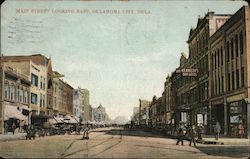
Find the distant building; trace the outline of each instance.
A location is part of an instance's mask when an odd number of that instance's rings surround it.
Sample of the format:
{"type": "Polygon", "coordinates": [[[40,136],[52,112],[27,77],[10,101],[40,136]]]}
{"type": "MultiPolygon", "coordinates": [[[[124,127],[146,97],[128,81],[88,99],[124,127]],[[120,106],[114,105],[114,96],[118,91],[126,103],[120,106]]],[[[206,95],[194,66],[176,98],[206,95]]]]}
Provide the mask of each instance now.
{"type": "Polygon", "coordinates": [[[101,123],[105,124],[106,116],[106,112],[104,107],[100,104],[98,107],[94,108],[93,109],[93,121],[98,122],[96,123],[101,123]]]}
{"type": "Polygon", "coordinates": [[[139,107],[134,107],[133,110],[133,115],[131,117],[131,122],[133,123],[130,123],[134,126],[139,126],[139,107]]]}
{"type": "Polygon", "coordinates": [[[139,99],[139,124],[142,126],[147,126],[149,121],[149,109],[151,102],[146,100],[139,99]]]}
{"type": "Polygon", "coordinates": [[[92,122],[92,108],[89,101],[90,100],[90,96],[89,91],[88,89],[82,89],[82,91],[84,99],[83,110],[84,114],[83,119],[84,122],[92,122]]]}
{"type": "Polygon", "coordinates": [[[79,89],[74,89],[73,94],[73,112],[74,116],[79,117],[81,120],[83,117],[83,115],[84,111],[83,113],[84,103],[84,96],[81,88],[77,88],[79,89]]]}

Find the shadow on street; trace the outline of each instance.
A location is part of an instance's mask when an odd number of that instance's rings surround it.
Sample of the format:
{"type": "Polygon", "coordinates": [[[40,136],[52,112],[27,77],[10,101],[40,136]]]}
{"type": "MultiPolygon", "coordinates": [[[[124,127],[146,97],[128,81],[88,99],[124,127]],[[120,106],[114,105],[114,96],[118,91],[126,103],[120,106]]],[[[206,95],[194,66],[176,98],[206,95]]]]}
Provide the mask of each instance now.
{"type": "Polygon", "coordinates": [[[248,146],[203,146],[201,147],[197,147],[197,149],[198,149],[204,153],[209,154],[207,155],[218,156],[224,156],[238,158],[244,157],[248,157],[248,146]]]}
{"type": "MultiPolygon", "coordinates": [[[[205,146],[207,145],[204,145],[200,146],[195,147],[202,152],[209,155],[214,156],[220,156],[231,157],[235,158],[248,157],[248,151],[249,147],[247,146],[238,146],[240,145],[234,146],[216,145],[211,145],[205,146]]],[[[102,131],[109,135],[113,135],[132,136],[144,137],[163,138],[170,138],[175,139],[175,137],[166,135],[158,134],[150,132],[141,131],[128,129],[113,129],[104,131],[102,131]]]]}

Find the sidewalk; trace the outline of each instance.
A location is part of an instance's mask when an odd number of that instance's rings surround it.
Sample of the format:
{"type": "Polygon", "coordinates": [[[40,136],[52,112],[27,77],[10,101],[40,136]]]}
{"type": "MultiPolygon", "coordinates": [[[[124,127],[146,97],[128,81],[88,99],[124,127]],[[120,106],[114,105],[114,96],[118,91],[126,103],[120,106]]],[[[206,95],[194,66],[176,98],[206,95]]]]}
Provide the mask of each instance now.
{"type": "Polygon", "coordinates": [[[14,134],[10,132],[6,133],[8,134],[0,134],[0,142],[3,141],[18,140],[27,138],[26,137],[26,133],[18,133],[14,134]]]}
{"type": "Polygon", "coordinates": [[[208,142],[216,142],[218,144],[223,143],[225,145],[248,145],[250,144],[250,140],[246,138],[234,138],[225,136],[221,136],[218,140],[215,140],[215,137],[212,135],[206,135],[203,137],[203,141],[204,140],[208,142]]]}

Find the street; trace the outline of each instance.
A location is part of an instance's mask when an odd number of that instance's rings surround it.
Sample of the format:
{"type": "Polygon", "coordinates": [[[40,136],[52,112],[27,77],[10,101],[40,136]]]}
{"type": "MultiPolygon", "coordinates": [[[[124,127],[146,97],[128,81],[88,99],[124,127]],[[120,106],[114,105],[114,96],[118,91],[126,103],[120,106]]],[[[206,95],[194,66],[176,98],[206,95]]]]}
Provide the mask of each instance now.
{"type": "Polygon", "coordinates": [[[152,134],[148,132],[127,130],[124,130],[120,128],[99,128],[91,131],[89,140],[81,140],[82,135],[58,135],[54,136],[38,137],[34,140],[27,140],[23,139],[19,140],[3,141],[0,142],[0,156],[4,158],[247,158],[248,154],[248,145],[211,145],[197,144],[198,147],[188,146],[188,141],[184,141],[184,146],[176,145],[176,140],[152,134]]]}

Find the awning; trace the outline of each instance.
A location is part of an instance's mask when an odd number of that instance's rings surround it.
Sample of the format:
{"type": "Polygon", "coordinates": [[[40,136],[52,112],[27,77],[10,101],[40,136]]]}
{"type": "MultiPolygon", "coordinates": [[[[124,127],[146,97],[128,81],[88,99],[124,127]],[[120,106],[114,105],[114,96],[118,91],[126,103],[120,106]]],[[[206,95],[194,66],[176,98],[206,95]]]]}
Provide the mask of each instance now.
{"type": "Polygon", "coordinates": [[[67,116],[64,118],[64,122],[67,123],[78,123],[75,119],[70,116],[67,116]]]}
{"type": "Polygon", "coordinates": [[[63,118],[55,117],[51,118],[50,117],[48,122],[54,124],[59,123],[63,123],[63,118]]]}
{"type": "Polygon", "coordinates": [[[25,116],[19,111],[18,110],[16,106],[6,105],[4,105],[5,114],[4,116],[4,120],[7,120],[11,118],[14,118],[22,120],[27,120],[27,117],[25,116]]]}

